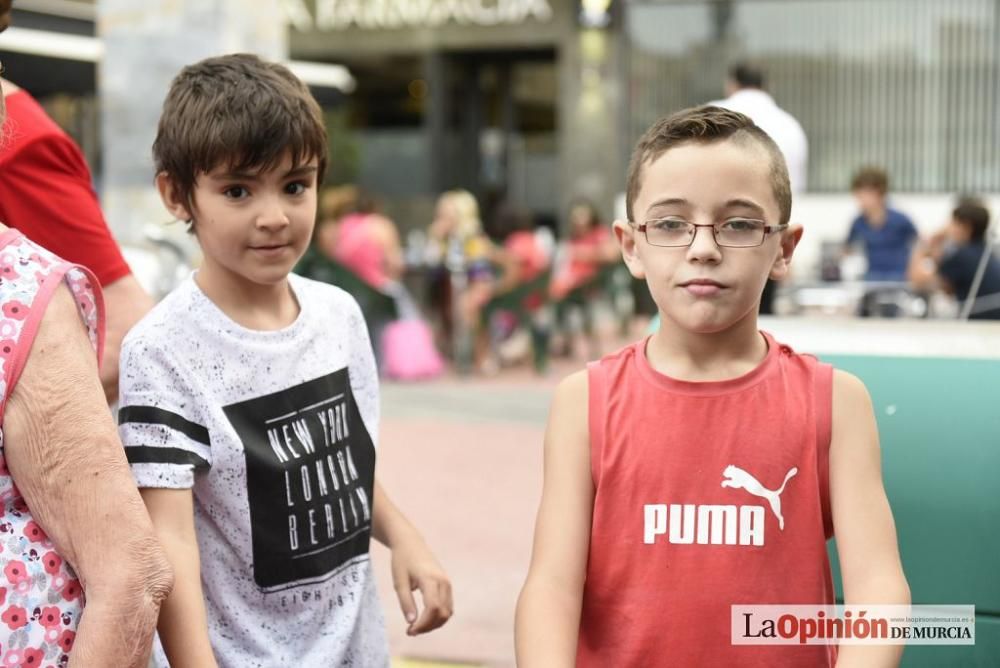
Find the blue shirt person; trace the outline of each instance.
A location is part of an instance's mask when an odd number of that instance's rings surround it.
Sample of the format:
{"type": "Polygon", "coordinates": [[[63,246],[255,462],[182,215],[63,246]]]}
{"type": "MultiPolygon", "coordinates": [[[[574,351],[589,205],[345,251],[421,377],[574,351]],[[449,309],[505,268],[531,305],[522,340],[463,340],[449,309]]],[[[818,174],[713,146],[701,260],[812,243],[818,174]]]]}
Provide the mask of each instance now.
{"type": "Polygon", "coordinates": [[[904,281],[906,277],[911,248],[918,236],[916,228],[908,216],[886,205],[886,196],[888,189],[888,177],[883,169],[867,166],[857,172],[852,181],[852,191],[861,213],[854,219],[846,242],[848,246],[856,244],[863,245],[868,261],[868,269],[864,279],[871,281],[904,281]]]}

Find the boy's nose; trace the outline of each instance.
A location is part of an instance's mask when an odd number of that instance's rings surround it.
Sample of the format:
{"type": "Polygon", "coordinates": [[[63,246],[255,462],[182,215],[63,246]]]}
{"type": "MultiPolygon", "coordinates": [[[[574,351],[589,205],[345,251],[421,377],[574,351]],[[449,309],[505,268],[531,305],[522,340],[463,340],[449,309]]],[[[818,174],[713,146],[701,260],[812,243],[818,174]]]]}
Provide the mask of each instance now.
{"type": "Polygon", "coordinates": [[[721,259],[721,251],[714,237],[714,231],[712,227],[704,227],[700,226],[695,228],[694,237],[687,251],[687,256],[690,261],[703,262],[711,262],[718,263],[721,259]]]}
{"type": "Polygon", "coordinates": [[[265,204],[258,213],[255,223],[258,228],[273,229],[284,227],[290,224],[290,220],[283,207],[276,201],[272,201],[265,204]]]}

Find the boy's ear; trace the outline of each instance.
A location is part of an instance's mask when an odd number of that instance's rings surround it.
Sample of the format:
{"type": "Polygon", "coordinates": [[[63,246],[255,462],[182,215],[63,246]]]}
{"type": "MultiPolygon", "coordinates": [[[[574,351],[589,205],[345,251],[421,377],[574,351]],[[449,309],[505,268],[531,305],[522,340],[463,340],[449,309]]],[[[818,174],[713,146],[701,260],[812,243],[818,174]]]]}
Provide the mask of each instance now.
{"type": "Polygon", "coordinates": [[[801,239],[804,230],[802,225],[792,225],[783,232],[780,241],[780,253],[773,263],[769,276],[773,280],[780,281],[787,277],[790,271],[790,264],[795,249],[801,239]]]}
{"type": "Polygon", "coordinates": [[[634,278],[641,279],[645,278],[644,271],[641,260],[637,252],[637,239],[636,235],[641,234],[631,225],[627,221],[615,220],[613,224],[614,233],[620,247],[623,259],[627,267],[634,278]]]}
{"type": "Polygon", "coordinates": [[[181,199],[173,181],[166,172],[161,172],[156,175],[155,182],[162,201],[167,210],[178,220],[189,222],[193,219],[186,202],[181,199]]]}

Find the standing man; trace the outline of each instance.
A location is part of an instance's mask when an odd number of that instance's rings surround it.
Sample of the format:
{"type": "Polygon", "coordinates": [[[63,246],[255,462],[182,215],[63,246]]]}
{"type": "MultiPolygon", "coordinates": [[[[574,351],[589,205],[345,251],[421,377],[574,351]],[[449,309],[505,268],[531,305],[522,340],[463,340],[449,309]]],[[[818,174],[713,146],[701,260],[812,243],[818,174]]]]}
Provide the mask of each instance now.
{"type": "MultiPolygon", "coordinates": [[[[725,83],[727,98],[711,104],[739,112],[748,116],[775,141],[787,164],[792,194],[796,195],[805,189],[807,180],[808,142],[804,131],[798,121],[790,114],[779,107],[771,96],[764,90],[765,78],[762,70],[746,63],[738,63],[730,69],[725,83]]],[[[768,279],[761,297],[760,314],[772,314],[775,283],[768,279]]]]}
{"type": "MultiPolygon", "coordinates": [[[[7,119],[0,143],[0,221],[21,231],[30,239],[70,262],[80,264],[92,270],[101,284],[107,313],[104,361],[100,373],[107,400],[112,403],[117,397],[119,349],[124,335],[152,306],[153,302],[132,274],[101,212],[89,169],[79,148],[65,132],[58,127],[29,93],[6,80],[2,80],[3,93],[7,108],[7,119]]],[[[0,32],[9,26],[12,0],[0,0],[0,32]]]]}
{"type": "Polygon", "coordinates": [[[747,63],[741,63],[731,67],[725,85],[728,98],[710,103],[742,113],[748,116],[773,139],[784,157],[789,173],[791,188],[793,196],[805,190],[807,179],[808,142],[802,126],[792,115],[778,106],[770,94],[764,90],[765,78],[761,70],[747,63]]]}

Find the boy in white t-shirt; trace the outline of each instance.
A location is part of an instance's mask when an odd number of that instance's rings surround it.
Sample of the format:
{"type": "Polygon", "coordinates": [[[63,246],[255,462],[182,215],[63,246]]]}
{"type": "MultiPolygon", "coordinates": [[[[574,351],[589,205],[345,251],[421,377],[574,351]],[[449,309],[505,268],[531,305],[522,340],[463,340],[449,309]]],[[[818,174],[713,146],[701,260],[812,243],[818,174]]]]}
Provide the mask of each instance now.
{"type": "Polygon", "coordinates": [[[391,548],[394,583],[412,635],[437,628],[452,615],[450,582],[416,530],[392,504],[373,477],[378,425],[378,380],[364,320],[356,302],[343,290],[289,274],[309,243],[316,213],[316,190],[326,165],[326,137],[320,109],[306,87],[284,67],[245,54],[208,59],[182,69],[167,95],[153,148],[159,193],[171,213],[189,224],[204,253],[204,264],[135,327],[124,342],[121,359],[119,430],[137,483],[176,574],[176,586],[161,611],[159,666],[386,666],[390,661],[369,556],[370,536],[391,548]],[[419,615],[411,591],[420,588],[424,606],[419,615]]]}

